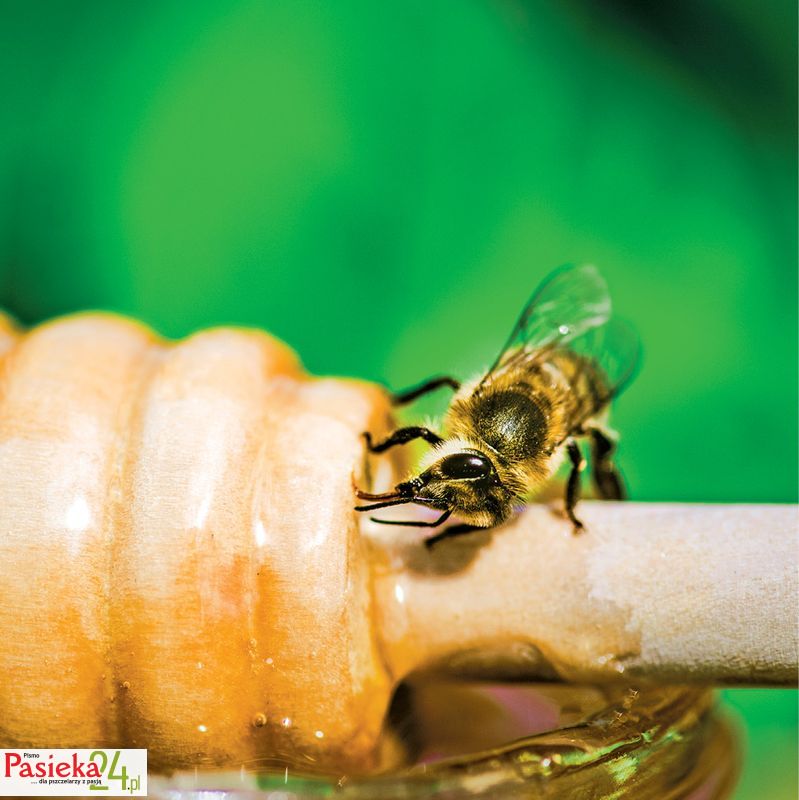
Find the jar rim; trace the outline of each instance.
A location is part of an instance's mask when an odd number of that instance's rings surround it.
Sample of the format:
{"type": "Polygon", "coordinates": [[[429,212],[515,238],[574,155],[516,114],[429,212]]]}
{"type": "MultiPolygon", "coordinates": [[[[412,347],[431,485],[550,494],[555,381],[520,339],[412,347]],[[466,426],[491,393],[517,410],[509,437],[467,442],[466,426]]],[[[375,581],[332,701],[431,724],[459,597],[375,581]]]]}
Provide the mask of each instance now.
{"type": "MultiPolygon", "coordinates": [[[[150,796],[184,800],[236,800],[257,795],[292,800],[330,796],[359,800],[376,797],[416,799],[440,797],[530,797],[577,796],[611,800],[690,797],[701,789],[703,798],[727,798],[737,780],[739,759],[737,739],[730,721],[718,707],[714,690],[701,687],[569,687],[574,691],[590,688],[607,701],[565,725],[481,751],[415,764],[382,774],[345,777],[320,776],[288,769],[260,769],[251,763],[225,780],[224,773],[179,773],[166,779],[150,778],[150,796]]],[[[564,699],[570,690],[562,685],[564,699]]]]}

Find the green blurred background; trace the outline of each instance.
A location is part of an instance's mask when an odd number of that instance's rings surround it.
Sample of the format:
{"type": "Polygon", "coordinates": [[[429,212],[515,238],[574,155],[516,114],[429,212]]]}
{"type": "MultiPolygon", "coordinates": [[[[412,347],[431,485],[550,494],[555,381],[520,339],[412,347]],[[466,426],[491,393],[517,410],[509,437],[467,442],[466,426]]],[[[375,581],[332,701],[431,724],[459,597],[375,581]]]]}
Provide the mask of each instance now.
{"type": "MultiPolygon", "coordinates": [[[[637,325],[645,347],[644,369],[617,406],[614,423],[624,434],[620,457],[634,498],[644,500],[795,501],[797,488],[796,52],[794,3],[778,0],[766,2],[457,0],[386,2],[231,2],[1,0],[0,19],[0,304],[28,324],[75,309],[109,308],[140,317],[171,337],[219,322],[263,326],[294,345],[311,371],[361,376],[401,387],[445,370],[464,377],[490,361],[530,291],[551,268],[568,260],[597,262],[610,282],[617,310],[637,325]]],[[[726,691],[726,701],[744,723],[749,752],[738,798],[796,798],[797,707],[794,691],[726,691]]]]}

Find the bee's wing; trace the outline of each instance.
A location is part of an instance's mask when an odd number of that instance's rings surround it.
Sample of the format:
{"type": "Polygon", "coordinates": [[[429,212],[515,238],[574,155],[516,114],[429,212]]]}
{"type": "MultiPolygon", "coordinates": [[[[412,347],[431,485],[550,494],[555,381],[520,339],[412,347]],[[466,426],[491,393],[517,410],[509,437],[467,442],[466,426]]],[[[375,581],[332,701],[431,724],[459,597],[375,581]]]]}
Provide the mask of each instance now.
{"type": "Polygon", "coordinates": [[[606,282],[594,265],[567,265],[559,268],[549,275],[533,294],[521,314],[505,345],[483,379],[531,351],[563,345],[584,334],[607,323],[611,314],[611,304],[606,282]]]}
{"type": "Polygon", "coordinates": [[[637,333],[630,323],[615,316],[602,325],[591,329],[576,337],[558,349],[573,352],[583,357],[585,364],[590,366],[598,375],[596,403],[596,411],[621,392],[637,371],[641,353],[641,344],[637,333]]]}
{"type": "MultiPolygon", "coordinates": [[[[599,411],[626,386],[636,373],[641,353],[640,339],[631,324],[621,318],[613,317],[606,322],[566,341],[558,341],[540,348],[516,348],[507,360],[502,362],[499,370],[513,369],[524,370],[538,368],[545,364],[552,364],[557,371],[561,370],[561,358],[565,353],[579,358],[569,359],[578,369],[563,376],[577,390],[586,372],[590,388],[590,396],[593,402],[588,417],[599,411]]],[[[576,420],[579,426],[585,419],[576,420]]]]}

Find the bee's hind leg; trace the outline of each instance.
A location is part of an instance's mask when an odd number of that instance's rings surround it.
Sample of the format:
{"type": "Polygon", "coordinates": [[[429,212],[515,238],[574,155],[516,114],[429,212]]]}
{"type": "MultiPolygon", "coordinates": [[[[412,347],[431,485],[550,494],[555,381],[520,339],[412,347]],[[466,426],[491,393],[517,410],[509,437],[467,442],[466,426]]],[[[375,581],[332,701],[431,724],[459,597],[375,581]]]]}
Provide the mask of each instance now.
{"type": "Polygon", "coordinates": [[[392,395],[392,404],[398,406],[407,404],[422,396],[443,386],[447,386],[456,391],[460,388],[460,382],[453,378],[448,376],[440,376],[428,380],[416,387],[392,395]]]}
{"type": "Polygon", "coordinates": [[[586,464],[585,460],[575,440],[571,438],[567,440],[567,451],[571,464],[571,471],[567,482],[565,502],[565,510],[567,515],[573,524],[575,529],[575,533],[578,533],[584,529],[584,524],[574,515],[574,509],[579,499],[580,487],[580,475],[586,464]]]}
{"type": "Polygon", "coordinates": [[[377,443],[373,443],[372,438],[370,433],[366,432],[363,435],[370,453],[380,453],[396,445],[407,443],[416,439],[421,438],[433,445],[439,444],[444,441],[439,435],[425,427],[413,426],[402,428],[395,431],[385,439],[377,443]]]}
{"type": "Polygon", "coordinates": [[[626,494],[621,476],[612,462],[612,458],[615,448],[615,443],[600,430],[592,427],[588,432],[592,440],[593,470],[593,477],[596,488],[601,498],[611,500],[625,500],[626,494]]]}

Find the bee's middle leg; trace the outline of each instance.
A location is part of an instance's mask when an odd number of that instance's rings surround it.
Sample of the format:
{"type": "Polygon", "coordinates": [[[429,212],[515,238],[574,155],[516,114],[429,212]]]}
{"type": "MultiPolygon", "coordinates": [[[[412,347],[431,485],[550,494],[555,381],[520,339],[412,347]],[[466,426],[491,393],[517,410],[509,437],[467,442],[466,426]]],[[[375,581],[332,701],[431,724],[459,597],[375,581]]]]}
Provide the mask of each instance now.
{"type": "Polygon", "coordinates": [[[620,474],[612,462],[612,458],[616,444],[597,428],[588,430],[592,440],[593,468],[593,480],[601,498],[611,500],[625,500],[626,494],[620,474]]]}
{"type": "Polygon", "coordinates": [[[424,544],[429,549],[442,540],[456,537],[468,533],[479,530],[485,530],[485,528],[465,523],[453,525],[446,528],[441,532],[425,539],[424,544]]]}
{"type": "Polygon", "coordinates": [[[434,446],[443,442],[442,437],[427,428],[418,426],[411,426],[398,429],[382,441],[374,443],[370,433],[366,432],[363,435],[370,452],[379,453],[384,451],[396,445],[404,444],[419,438],[423,439],[434,446]]]}
{"type": "Polygon", "coordinates": [[[583,523],[574,515],[574,509],[579,499],[580,487],[580,475],[586,464],[578,445],[574,439],[571,438],[567,440],[567,451],[571,464],[571,470],[568,480],[566,489],[565,506],[566,513],[573,524],[576,532],[581,531],[584,527],[583,523]]]}

